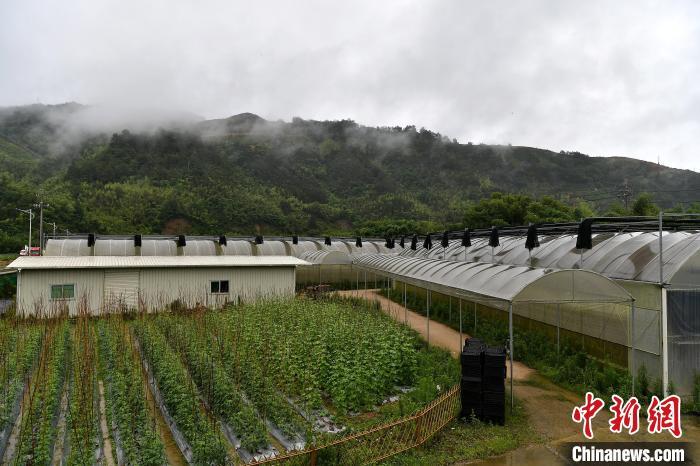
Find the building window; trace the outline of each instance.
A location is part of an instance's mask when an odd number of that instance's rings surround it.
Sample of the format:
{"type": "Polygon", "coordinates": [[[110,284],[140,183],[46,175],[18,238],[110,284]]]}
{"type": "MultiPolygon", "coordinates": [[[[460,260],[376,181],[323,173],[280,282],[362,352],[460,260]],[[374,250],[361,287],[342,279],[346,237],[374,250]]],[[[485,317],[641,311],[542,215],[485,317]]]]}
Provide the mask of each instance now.
{"type": "Polygon", "coordinates": [[[51,285],[51,300],[65,300],[74,299],[75,295],[75,284],[65,284],[61,285],[51,285]]]}
{"type": "Polygon", "coordinates": [[[219,280],[217,281],[211,281],[210,286],[211,284],[211,294],[229,294],[229,280],[219,280]]]}

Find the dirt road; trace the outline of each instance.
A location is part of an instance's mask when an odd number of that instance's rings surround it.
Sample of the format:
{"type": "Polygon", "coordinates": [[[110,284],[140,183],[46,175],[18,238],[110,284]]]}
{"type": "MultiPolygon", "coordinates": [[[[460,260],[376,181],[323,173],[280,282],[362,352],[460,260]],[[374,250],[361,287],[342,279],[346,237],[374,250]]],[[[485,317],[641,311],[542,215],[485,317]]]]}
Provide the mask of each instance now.
{"type": "MultiPolygon", "coordinates": [[[[534,464],[567,464],[557,451],[562,442],[580,442],[585,440],[581,432],[581,427],[570,419],[574,406],[581,404],[583,400],[581,396],[554,384],[542,376],[535,370],[517,361],[513,363],[515,397],[523,404],[532,426],[543,439],[546,444],[525,447],[499,457],[495,457],[484,461],[487,465],[534,464]]],[[[428,323],[425,317],[378,294],[377,290],[361,290],[339,291],[339,295],[358,297],[378,302],[383,311],[399,322],[405,322],[427,340],[433,345],[446,349],[456,358],[460,354],[463,338],[470,336],[464,332],[461,338],[459,332],[446,325],[432,320],[428,323]]],[[[662,435],[651,436],[645,433],[639,433],[633,438],[610,433],[608,427],[609,411],[603,410],[595,420],[595,440],[639,441],[643,440],[664,441],[673,441],[670,435],[662,435]]],[[[684,441],[700,441],[700,423],[694,418],[684,418],[684,441]]]]}

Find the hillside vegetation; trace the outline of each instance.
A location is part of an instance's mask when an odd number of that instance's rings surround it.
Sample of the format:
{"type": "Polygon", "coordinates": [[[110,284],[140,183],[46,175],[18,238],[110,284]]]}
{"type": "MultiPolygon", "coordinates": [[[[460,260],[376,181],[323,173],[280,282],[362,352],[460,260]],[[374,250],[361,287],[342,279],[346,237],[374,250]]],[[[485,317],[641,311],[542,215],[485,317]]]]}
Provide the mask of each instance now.
{"type": "Polygon", "coordinates": [[[45,213],[46,220],[58,223],[60,231],[109,233],[266,234],[373,234],[422,232],[452,227],[576,219],[593,213],[624,212],[616,198],[626,179],[634,196],[649,191],[640,208],[654,210],[654,202],[666,208],[676,204],[685,209],[700,191],[700,173],[673,169],[629,158],[594,158],[575,152],[559,153],[527,147],[462,144],[429,130],[412,127],[367,128],[352,121],[311,121],[295,118],[289,123],[267,121],[251,113],[220,120],[182,121],[154,129],[110,131],[85,119],[86,107],[74,103],[56,106],[35,105],[0,109],[0,251],[16,249],[26,242],[26,218],[15,212],[15,207],[27,208],[40,196],[51,205],[45,213]]]}

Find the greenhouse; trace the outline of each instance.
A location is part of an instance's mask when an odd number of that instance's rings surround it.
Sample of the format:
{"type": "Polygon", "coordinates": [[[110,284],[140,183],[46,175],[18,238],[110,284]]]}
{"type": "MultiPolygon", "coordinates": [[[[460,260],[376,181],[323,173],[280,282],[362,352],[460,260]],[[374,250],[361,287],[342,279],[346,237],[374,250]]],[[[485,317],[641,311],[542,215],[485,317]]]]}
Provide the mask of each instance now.
{"type": "MultiPolygon", "coordinates": [[[[700,366],[700,233],[693,231],[664,231],[662,238],[663,252],[659,254],[661,249],[658,232],[649,231],[601,232],[592,234],[592,249],[577,249],[577,234],[543,235],[539,237],[539,246],[530,250],[525,247],[526,236],[500,236],[498,246],[491,247],[488,237],[473,238],[469,247],[462,246],[460,240],[451,240],[445,249],[439,245],[432,248],[402,249],[400,256],[443,260],[557,269],[579,269],[592,271],[608,277],[624,288],[634,297],[636,306],[636,326],[629,330],[634,333],[634,350],[635,370],[644,365],[652,376],[662,378],[665,388],[670,381],[677,392],[687,395],[692,388],[694,374],[700,366]]],[[[619,319],[608,318],[601,322],[588,318],[587,325],[609,328],[611,323],[619,319]]]]}
{"type": "Polygon", "coordinates": [[[458,307],[462,308],[462,301],[508,311],[510,338],[511,372],[513,351],[513,324],[514,316],[539,322],[557,328],[557,335],[563,330],[606,339],[634,350],[634,344],[629,335],[628,328],[634,328],[634,300],[626,290],[611,280],[595,272],[574,269],[558,270],[473,262],[462,262],[423,258],[411,258],[376,254],[358,257],[355,261],[358,271],[366,271],[386,277],[395,282],[401,282],[405,299],[408,285],[427,290],[427,314],[430,318],[431,292],[460,299],[458,307]],[[604,325],[603,333],[587,324],[588,316],[608,319],[610,324],[617,323],[614,329],[604,325]]]}

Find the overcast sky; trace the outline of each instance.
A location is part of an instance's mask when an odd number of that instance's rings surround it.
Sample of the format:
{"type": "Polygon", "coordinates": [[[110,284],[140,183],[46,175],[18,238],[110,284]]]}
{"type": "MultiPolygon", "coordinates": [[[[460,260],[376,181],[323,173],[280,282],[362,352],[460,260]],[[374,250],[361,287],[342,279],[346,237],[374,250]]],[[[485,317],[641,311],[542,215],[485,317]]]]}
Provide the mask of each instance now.
{"type": "Polygon", "coordinates": [[[506,143],[577,151],[600,156],[629,156],[700,171],[700,2],[696,1],[424,1],[324,1],[32,0],[1,0],[0,7],[0,106],[71,101],[141,112],[144,108],[193,113],[211,119],[249,111],[267,118],[353,119],[366,125],[421,125],[464,142],[506,143]]]}

